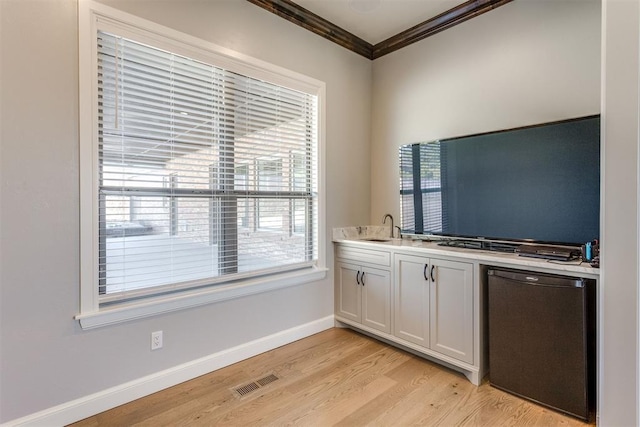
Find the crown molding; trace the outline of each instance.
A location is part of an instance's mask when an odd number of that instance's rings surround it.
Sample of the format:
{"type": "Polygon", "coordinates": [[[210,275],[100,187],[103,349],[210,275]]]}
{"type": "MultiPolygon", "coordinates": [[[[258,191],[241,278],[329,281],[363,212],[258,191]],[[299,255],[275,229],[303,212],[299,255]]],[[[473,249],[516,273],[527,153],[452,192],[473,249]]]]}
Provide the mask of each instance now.
{"type": "Polygon", "coordinates": [[[393,52],[416,42],[508,3],[514,0],[470,0],[455,7],[439,15],[387,39],[375,45],[371,44],[325,19],[289,0],[246,0],[256,5],[343,47],[372,60],[393,52]]]}
{"type": "Polygon", "coordinates": [[[376,59],[380,57],[393,52],[442,31],[457,25],[465,21],[490,11],[514,0],[470,0],[455,7],[439,15],[387,39],[375,45],[372,52],[372,59],[376,59]]]}
{"type": "Polygon", "coordinates": [[[259,6],[270,12],[275,14],[320,36],[350,50],[367,58],[372,59],[373,46],[364,40],[321,17],[289,0],[246,0],[255,5],[259,6]]]}

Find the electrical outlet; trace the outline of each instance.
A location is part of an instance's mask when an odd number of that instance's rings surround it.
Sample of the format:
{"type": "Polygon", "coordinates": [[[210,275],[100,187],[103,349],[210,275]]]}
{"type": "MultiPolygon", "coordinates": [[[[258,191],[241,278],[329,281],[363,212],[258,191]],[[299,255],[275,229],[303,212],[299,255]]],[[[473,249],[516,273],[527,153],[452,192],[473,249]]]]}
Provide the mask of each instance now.
{"type": "Polygon", "coordinates": [[[155,350],[160,349],[163,347],[163,331],[157,331],[151,333],[151,350],[155,350]]]}

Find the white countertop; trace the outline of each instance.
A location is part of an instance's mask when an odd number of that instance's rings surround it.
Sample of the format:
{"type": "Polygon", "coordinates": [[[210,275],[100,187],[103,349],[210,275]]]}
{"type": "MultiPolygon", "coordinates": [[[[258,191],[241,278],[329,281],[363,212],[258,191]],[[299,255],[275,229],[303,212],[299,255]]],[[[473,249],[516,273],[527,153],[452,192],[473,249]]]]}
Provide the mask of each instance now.
{"type": "Polygon", "coordinates": [[[570,261],[566,262],[521,256],[517,254],[446,246],[439,246],[437,241],[430,241],[414,240],[406,238],[402,239],[392,239],[385,241],[373,241],[368,239],[377,239],[382,240],[390,238],[389,227],[369,226],[357,227],[335,228],[333,234],[333,242],[338,243],[345,243],[371,249],[384,249],[392,252],[421,254],[431,256],[453,257],[478,262],[482,264],[507,267],[520,268],[524,267],[541,271],[547,271],[551,273],[568,273],[588,278],[599,278],[599,268],[591,267],[589,263],[578,261],[570,261]]]}

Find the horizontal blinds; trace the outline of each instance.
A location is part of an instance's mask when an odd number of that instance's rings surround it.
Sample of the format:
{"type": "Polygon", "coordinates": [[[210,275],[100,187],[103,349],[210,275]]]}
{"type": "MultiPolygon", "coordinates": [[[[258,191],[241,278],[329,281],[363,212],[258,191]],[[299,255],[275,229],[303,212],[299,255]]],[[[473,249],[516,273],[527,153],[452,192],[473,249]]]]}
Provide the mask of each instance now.
{"type": "Polygon", "coordinates": [[[195,60],[104,32],[98,32],[98,153],[100,162],[99,183],[99,276],[101,299],[107,301],[229,280],[249,274],[258,274],[307,265],[315,261],[317,249],[317,101],[316,96],[238,74],[195,60]]]}

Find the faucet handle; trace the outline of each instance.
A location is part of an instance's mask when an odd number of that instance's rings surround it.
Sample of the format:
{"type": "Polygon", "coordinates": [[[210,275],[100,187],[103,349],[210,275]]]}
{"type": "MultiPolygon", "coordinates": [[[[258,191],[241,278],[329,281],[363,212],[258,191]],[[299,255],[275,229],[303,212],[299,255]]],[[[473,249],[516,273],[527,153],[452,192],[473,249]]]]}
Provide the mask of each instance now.
{"type": "Polygon", "coordinates": [[[398,238],[400,238],[401,240],[402,236],[401,231],[401,227],[397,226],[394,227],[398,230],[397,236],[398,234],[398,238]]]}

